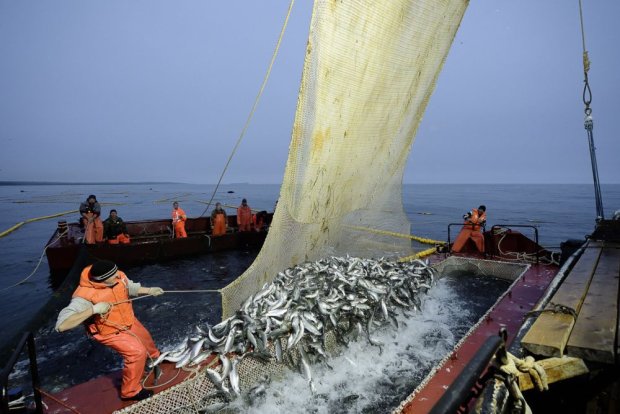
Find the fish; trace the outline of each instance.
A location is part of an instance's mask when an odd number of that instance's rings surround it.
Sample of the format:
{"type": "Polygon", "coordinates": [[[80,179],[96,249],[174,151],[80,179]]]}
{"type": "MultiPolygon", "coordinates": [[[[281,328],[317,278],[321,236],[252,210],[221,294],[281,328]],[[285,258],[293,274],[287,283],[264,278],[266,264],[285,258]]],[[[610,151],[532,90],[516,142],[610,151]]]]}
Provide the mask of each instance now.
{"type": "MultiPolygon", "coordinates": [[[[195,326],[190,334],[175,348],[162,354],[156,361],[167,360],[181,366],[193,366],[205,360],[209,355],[216,354],[221,362],[221,374],[214,370],[207,371],[207,375],[218,391],[228,401],[241,395],[238,364],[246,357],[265,362],[276,362],[295,367],[304,375],[313,394],[315,389],[311,365],[318,363],[326,364],[330,356],[325,350],[326,334],[332,331],[337,342],[345,346],[353,339],[366,340],[382,352],[383,343],[373,338],[372,333],[376,328],[392,326],[398,330],[399,324],[396,315],[419,310],[422,303],[422,295],[434,286],[435,274],[428,261],[415,260],[411,262],[401,263],[386,258],[372,259],[346,256],[342,257],[326,257],[313,262],[305,262],[279,272],[272,282],[266,284],[257,292],[246,299],[234,315],[216,325],[203,328],[195,326]],[[299,350],[300,358],[292,358],[293,349],[299,350]],[[228,379],[230,390],[225,384],[228,379]]],[[[265,383],[250,389],[247,393],[257,397],[264,392],[265,383]]]]}

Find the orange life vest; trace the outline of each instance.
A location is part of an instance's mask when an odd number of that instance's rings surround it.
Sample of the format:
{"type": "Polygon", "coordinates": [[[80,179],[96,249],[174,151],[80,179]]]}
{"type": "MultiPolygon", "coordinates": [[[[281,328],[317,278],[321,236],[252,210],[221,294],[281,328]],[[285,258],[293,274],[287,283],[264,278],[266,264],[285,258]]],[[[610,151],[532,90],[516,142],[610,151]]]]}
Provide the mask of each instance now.
{"type": "Polygon", "coordinates": [[[471,217],[465,220],[465,224],[475,224],[472,226],[467,226],[469,227],[474,231],[480,231],[480,224],[486,221],[486,212],[479,210],[475,208],[471,210],[471,217]]]}
{"type": "Polygon", "coordinates": [[[237,217],[238,227],[248,230],[250,229],[250,225],[252,221],[252,214],[251,209],[248,205],[244,206],[243,205],[237,208],[237,217]]]}
{"type": "MultiPolygon", "coordinates": [[[[80,297],[89,301],[94,304],[102,302],[116,303],[128,300],[129,298],[128,286],[129,282],[127,277],[122,271],[118,271],[117,283],[111,287],[99,282],[92,281],[89,277],[89,273],[92,266],[88,266],[82,271],[78,288],[74,292],[73,297],[80,297]]],[[[94,315],[87,327],[88,331],[92,334],[109,335],[130,328],[134,321],[134,314],[131,302],[125,302],[112,306],[110,311],[105,315],[94,315]]]]}

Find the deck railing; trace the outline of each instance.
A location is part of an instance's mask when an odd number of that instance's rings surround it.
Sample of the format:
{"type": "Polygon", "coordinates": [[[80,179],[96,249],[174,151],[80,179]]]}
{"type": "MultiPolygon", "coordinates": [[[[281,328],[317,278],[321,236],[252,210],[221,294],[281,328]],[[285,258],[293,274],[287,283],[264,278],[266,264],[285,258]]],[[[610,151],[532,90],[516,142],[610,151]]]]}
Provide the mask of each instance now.
{"type": "Polygon", "coordinates": [[[15,350],[9,359],[0,376],[1,385],[0,406],[2,413],[10,413],[9,402],[9,391],[8,384],[9,376],[13,370],[16,363],[24,348],[27,347],[30,364],[30,370],[34,395],[36,413],[43,413],[41,395],[39,388],[40,384],[37,365],[35,343],[33,334],[30,332],[25,332],[15,350]]]}

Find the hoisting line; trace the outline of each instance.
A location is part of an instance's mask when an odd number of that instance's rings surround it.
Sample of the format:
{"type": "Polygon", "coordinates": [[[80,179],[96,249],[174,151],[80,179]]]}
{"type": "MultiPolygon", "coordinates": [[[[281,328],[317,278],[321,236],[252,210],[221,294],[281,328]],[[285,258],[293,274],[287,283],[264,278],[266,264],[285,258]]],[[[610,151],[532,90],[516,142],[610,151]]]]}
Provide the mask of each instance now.
{"type": "MultiPolygon", "coordinates": [[[[345,226],[352,229],[386,235],[395,237],[404,238],[417,241],[424,244],[444,245],[446,242],[421,237],[413,235],[369,228],[365,227],[355,226],[345,226]]],[[[398,261],[401,262],[405,262],[413,260],[418,259],[431,255],[437,251],[436,246],[416,253],[408,256],[399,258],[398,261]]]]}
{"type": "Polygon", "coordinates": [[[585,41],[585,31],[583,22],[582,1],[579,0],[579,6],[583,54],[584,78],[583,100],[585,107],[585,117],[584,126],[587,132],[593,177],[595,194],[597,216],[597,220],[604,220],[604,212],[597,165],[593,135],[593,120],[591,115],[592,111],[590,107],[592,100],[592,93],[589,85],[588,74],[590,67],[590,62],[586,48],[585,41]]]}
{"type": "MultiPolygon", "coordinates": [[[[221,289],[204,289],[202,290],[164,290],[164,293],[221,293],[221,289]]],[[[112,307],[113,306],[125,303],[130,302],[148,297],[155,296],[151,294],[146,294],[124,300],[117,302],[111,303],[112,307]]]]}
{"type": "Polygon", "coordinates": [[[405,238],[417,241],[424,244],[438,244],[442,245],[446,243],[445,242],[417,236],[409,234],[400,233],[383,230],[374,229],[365,227],[357,226],[345,226],[352,229],[380,234],[392,236],[394,237],[405,238]]]}
{"type": "Polygon", "coordinates": [[[224,167],[209,201],[205,209],[200,216],[201,217],[206,213],[210,206],[222,181],[224,175],[234,155],[248,128],[251,120],[255,112],[268,80],[282,41],[295,0],[291,0],[278,40],[269,65],[260,89],[255,99],[254,103],[243,128],[237,141],[224,167]]]}

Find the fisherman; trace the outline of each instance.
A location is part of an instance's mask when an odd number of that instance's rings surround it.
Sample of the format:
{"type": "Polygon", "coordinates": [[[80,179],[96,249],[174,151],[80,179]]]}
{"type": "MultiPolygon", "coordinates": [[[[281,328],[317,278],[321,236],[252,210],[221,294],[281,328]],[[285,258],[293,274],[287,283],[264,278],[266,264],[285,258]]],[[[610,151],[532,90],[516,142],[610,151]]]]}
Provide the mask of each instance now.
{"type": "Polygon", "coordinates": [[[469,212],[462,216],[465,221],[464,225],[452,246],[452,252],[456,253],[460,252],[470,238],[475,244],[478,251],[484,253],[485,249],[484,242],[484,237],[481,231],[481,226],[484,226],[486,222],[486,205],[482,205],[477,208],[479,209],[474,208],[469,212]]]}
{"type": "Polygon", "coordinates": [[[263,227],[265,224],[265,219],[267,216],[267,212],[263,210],[253,215],[253,223],[254,229],[257,233],[258,232],[262,231],[263,227]]]}
{"type": "Polygon", "coordinates": [[[103,241],[103,224],[100,218],[101,210],[100,204],[98,203],[95,195],[89,195],[86,201],[81,203],[79,209],[81,215],[81,219],[85,232],[84,239],[87,244],[99,243],[103,241]]]}
{"type": "Polygon", "coordinates": [[[60,333],[84,323],[88,333],[97,341],[121,354],[124,360],[120,395],[122,400],[141,400],[153,396],[153,391],[143,389],[141,383],[147,358],[156,359],[160,354],[149,332],[134,315],[130,297],[141,295],[159,296],[165,292],[159,287],[146,288],[128,279],[124,272],[120,271],[112,261],[101,260],[84,268],[81,274],[79,285],[73,295],[71,302],[59,314],[55,328],[60,333]]]}
{"type": "Polygon", "coordinates": [[[118,217],[116,208],[110,211],[109,217],[103,222],[104,230],[104,234],[106,239],[109,244],[126,244],[130,243],[130,238],[125,224],[122,218],[118,217]]]}
{"type": "Polygon", "coordinates": [[[217,202],[215,208],[212,213],[211,216],[212,235],[216,236],[225,235],[227,228],[227,217],[226,213],[222,207],[221,208],[221,203],[217,202]]]}
{"type": "Polygon", "coordinates": [[[172,221],[175,238],[186,238],[187,234],[185,228],[185,222],[187,219],[186,213],[179,206],[179,204],[176,200],[173,204],[172,217],[172,221]]]}
{"type": "Polygon", "coordinates": [[[241,204],[237,209],[237,216],[238,232],[247,232],[251,231],[252,224],[253,220],[251,208],[247,205],[247,201],[244,197],[241,204]]]}

